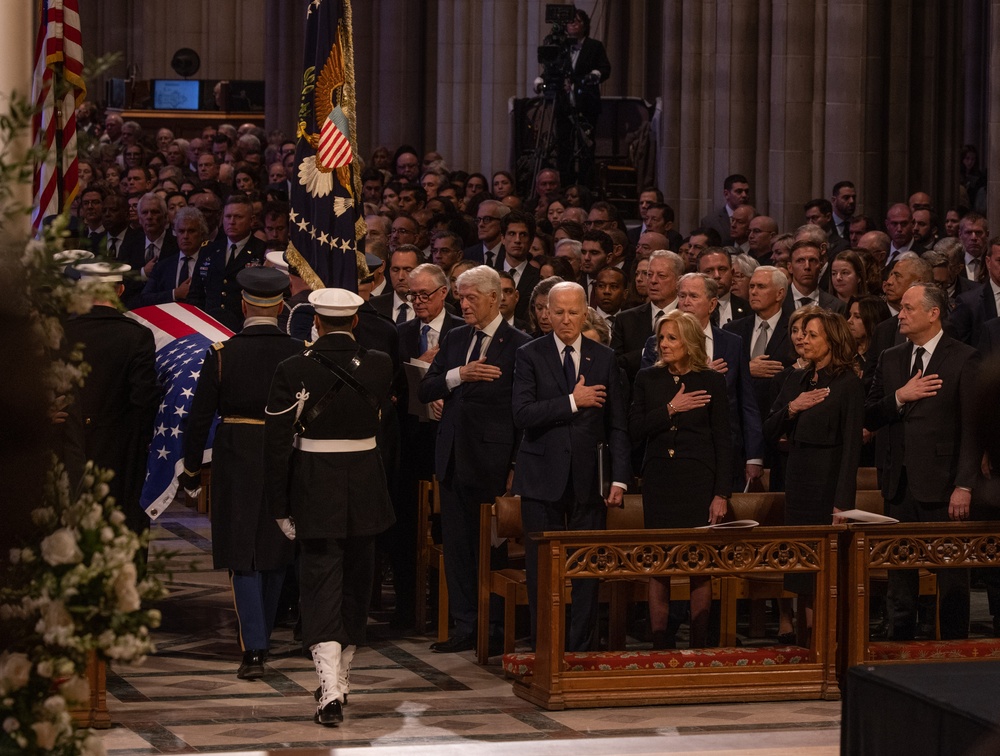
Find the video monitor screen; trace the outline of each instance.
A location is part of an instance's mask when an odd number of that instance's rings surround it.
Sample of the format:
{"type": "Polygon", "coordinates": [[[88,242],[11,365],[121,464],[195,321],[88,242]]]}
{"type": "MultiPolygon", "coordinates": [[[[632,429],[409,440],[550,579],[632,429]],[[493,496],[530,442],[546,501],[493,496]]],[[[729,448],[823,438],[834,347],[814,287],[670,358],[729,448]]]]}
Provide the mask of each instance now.
{"type": "Polygon", "coordinates": [[[155,80],[153,88],[153,109],[158,110],[199,110],[199,80],[155,80]]]}

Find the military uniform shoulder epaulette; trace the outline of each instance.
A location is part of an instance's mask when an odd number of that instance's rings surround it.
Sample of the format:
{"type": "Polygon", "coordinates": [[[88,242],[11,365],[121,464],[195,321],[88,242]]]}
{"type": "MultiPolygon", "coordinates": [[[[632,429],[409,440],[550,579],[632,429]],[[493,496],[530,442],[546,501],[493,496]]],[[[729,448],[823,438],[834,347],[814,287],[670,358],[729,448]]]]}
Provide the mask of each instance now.
{"type": "Polygon", "coordinates": [[[216,351],[220,350],[225,346],[225,342],[217,342],[212,344],[212,349],[216,351]]]}

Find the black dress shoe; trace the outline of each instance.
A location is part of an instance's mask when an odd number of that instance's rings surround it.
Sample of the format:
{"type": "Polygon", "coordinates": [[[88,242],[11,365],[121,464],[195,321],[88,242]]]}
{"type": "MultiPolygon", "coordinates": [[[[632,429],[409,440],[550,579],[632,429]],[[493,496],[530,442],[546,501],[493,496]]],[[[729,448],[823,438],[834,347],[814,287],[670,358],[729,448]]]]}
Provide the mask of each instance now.
{"type": "Polygon", "coordinates": [[[259,679],[263,677],[265,673],[264,662],[266,658],[267,652],[263,650],[252,650],[244,652],[242,662],[237,673],[237,678],[250,680],[259,679]]]}
{"type": "Polygon", "coordinates": [[[317,711],[314,717],[314,722],[331,728],[344,721],[342,705],[340,701],[334,700],[322,708],[317,711]]]}
{"type": "MultiPolygon", "coordinates": [[[[321,699],[322,695],[322,688],[318,687],[314,692],[314,698],[317,702],[321,699]]],[[[346,706],[348,703],[348,694],[344,694],[343,706],[346,706]]]]}
{"type": "Polygon", "coordinates": [[[455,653],[473,650],[475,645],[475,638],[473,634],[465,635],[453,636],[444,641],[435,642],[429,647],[433,652],[440,653],[455,653]]]}

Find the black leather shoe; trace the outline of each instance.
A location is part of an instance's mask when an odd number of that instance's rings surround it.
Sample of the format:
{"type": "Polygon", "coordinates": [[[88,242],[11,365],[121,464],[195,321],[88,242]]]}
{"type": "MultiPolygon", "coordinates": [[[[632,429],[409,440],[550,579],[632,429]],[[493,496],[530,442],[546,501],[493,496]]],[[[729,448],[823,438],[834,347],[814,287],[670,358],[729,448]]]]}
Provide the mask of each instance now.
{"type": "Polygon", "coordinates": [[[251,650],[245,652],[240,666],[237,673],[237,678],[242,679],[253,680],[262,678],[265,673],[264,662],[266,658],[267,652],[262,650],[251,650]]]}
{"type": "MultiPolygon", "coordinates": [[[[321,699],[322,693],[322,688],[318,687],[314,692],[314,698],[317,702],[321,699]]],[[[343,706],[346,706],[348,703],[348,694],[344,694],[343,706]]]]}
{"type": "Polygon", "coordinates": [[[340,701],[334,700],[315,713],[314,722],[328,727],[334,727],[344,720],[342,705],[340,701]]]}
{"type": "Polygon", "coordinates": [[[437,653],[455,653],[473,650],[475,645],[475,638],[473,634],[465,635],[453,636],[444,641],[436,642],[430,645],[430,650],[437,653]]]}

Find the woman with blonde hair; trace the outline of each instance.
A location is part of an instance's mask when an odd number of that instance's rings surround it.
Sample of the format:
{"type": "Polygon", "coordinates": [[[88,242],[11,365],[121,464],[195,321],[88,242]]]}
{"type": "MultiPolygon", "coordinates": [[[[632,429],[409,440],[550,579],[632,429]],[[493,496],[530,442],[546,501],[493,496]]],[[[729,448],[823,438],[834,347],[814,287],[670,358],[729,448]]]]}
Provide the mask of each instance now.
{"type": "MultiPolygon", "coordinates": [[[[629,419],[630,434],[635,444],[645,442],[646,448],[642,469],[644,522],[645,528],[689,528],[720,522],[726,514],[731,493],[732,456],[728,402],[724,375],[708,368],[704,331],[694,315],[674,310],[658,321],[655,330],[659,358],[654,365],[637,373],[629,419]]],[[[651,577],[649,585],[649,609],[654,648],[669,648],[673,641],[668,635],[670,580],[651,577]]],[[[690,648],[706,646],[711,593],[710,577],[691,577],[690,648]]]]}

